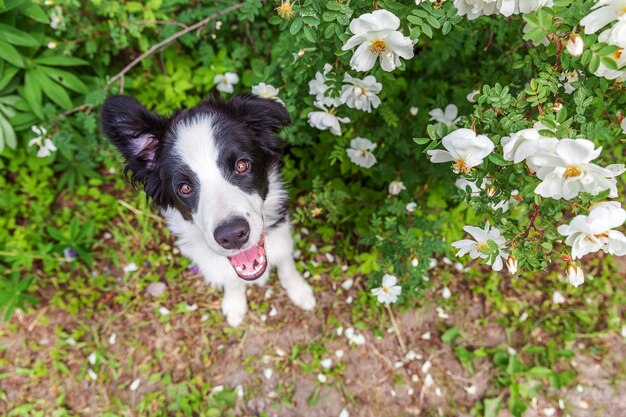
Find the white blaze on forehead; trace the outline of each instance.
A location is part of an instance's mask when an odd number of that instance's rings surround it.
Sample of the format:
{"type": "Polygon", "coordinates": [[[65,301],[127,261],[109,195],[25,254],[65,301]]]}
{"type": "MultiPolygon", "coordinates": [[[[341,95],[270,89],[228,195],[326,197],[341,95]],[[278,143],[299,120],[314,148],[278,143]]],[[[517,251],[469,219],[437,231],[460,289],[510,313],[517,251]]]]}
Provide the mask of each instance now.
{"type": "Polygon", "coordinates": [[[226,220],[235,217],[244,217],[250,225],[250,244],[256,244],[260,239],[263,229],[263,220],[262,216],[263,204],[262,198],[256,194],[249,194],[235,185],[227,181],[220,167],[223,163],[220,159],[220,150],[216,143],[213,122],[210,115],[205,114],[179,124],[175,129],[175,153],[182,161],[195,175],[199,183],[198,209],[193,215],[193,221],[202,231],[208,243],[217,254],[224,251],[214,240],[213,233],[215,229],[226,220]]]}
{"type": "Polygon", "coordinates": [[[201,183],[207,179],[213,179],[222,177],[217,163],[219,155],[219,151],[216,147],[211,117],[208,115],[202,115],[191,120],[183,122],[176,127],[176,143],[175,145],[176,153],[183,161],[198,177],[201,183]]]}

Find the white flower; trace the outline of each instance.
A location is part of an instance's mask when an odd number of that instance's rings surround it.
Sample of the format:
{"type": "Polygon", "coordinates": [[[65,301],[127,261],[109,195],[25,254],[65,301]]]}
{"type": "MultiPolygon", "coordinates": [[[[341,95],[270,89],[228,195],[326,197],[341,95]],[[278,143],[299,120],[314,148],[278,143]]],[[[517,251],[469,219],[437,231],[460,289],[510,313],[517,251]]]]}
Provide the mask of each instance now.
{"type": "Polygon", "coordinates": [[[471,103],[475,103],[476,101],[475,97],[480,94],[480,90],[478,89],[474,89],[476,90],[472,90],[466,97],[467,100],[471,103]]]}
{"type": "Polygon", "coordinates": [[[409,202],[411,203],[407,203],[406,207],[405,207],[408,212],[410,213],[414,211],[417,207],[417,203],[415,202],[409,202]]]}
{"type": "Polygon", "coordinates": [[[330,63],[325,63],[323,67],[323,73],[326,74],[332,71],[333,67],[330,63]]]}
{"type": "Polygon", "coordinates": [[[573,93],[575,90],[573,83],[578,81],[579,77],[579,71],[575,70],[574,71],[566,72],[562,73],[559,77],[559,81],[562,81],[559,85],[563,87],[566,93],[569,94],[573,93]]]}
{"type": "Polygon", "coordinates": [[[585,34],[591,34],[597,32],[597,31],[620,17],[626,13],[626,0],[600,0],[592,7],[592,11],[580,21],[580,25],[585,27],[585,34]]]}
{"type": "Polygon", "coordinates": [[[519,14],[530,13],[536,11],[541,8],[546,6],[550,7],[554,5],[552,0],[498,0],[498,6],[499,12],[503,15],[508,17],[513,14],[519,14]]]}
{"type": "Polygon", "coordinates": [[[470,234],[475,240],[464,239],[459,241],[453,242],[451,245],[459,250],[455,256],[460,257],[469,254],[472,259],[482,258],[487,260],[487,265],[491,265],[493,270],[500,271],[503,267],[503,263],[502,259],[506,259],[509,255],[503,251],[505,247],[506,240],[497,228],[486,225],[484,229],[472,226],[466,226],[462,229],[470,234]],[[498,253],[494,258],[481,252],[489,247],[489,241],[493,241],[497,245],[498,253]]]}
{"type": "Polygon", "coordinates": [[[483,15],[491,15],[497,11],[497,0],[454,0],[454,6],[457,10],[459,16],[467,15],[468,20],[473,20],[483,15]]]}
{"type": "Polygon", "coordinates": [[[416,116],[418,113],[420,108],[413,106],[411,108],[410,106],[409,112],[412,116],[416,116]]]}
{"type": "MultiPolygon", "coordinates": [[[[53,152],[57,151],[57,148],[53,142],[48,138],[44,138],[45,137],[41,136],[34,138],[29,141],[29,146],[37,145],[39,148],[36,155],[40,158],[44,158],[50,156],[53,152]]],[[[39,131],[41,135],[45,135],[46,133],[45,129],[34,126],[31,128],[34,132],[35,129],[40,129],[39,131]]]]}
{"type": "Polygon", "coordinates": [[[389,184],[388,189],[389,194],[394,195],[398,195],[401,191],[406,190],[406,188],[402,181],[394,180],[389,184]]]}
{"type": "Polygon", "coordinates": [[[50,49],[55,49],[57,47],[57,43],[52,41],[48,43],[47,46],[50,49]]]}
{"type": "MultiPolygon", "coordinates": [[[[601,33],[599,37],[599,40],[606,43],[617,46],[621,49],[626,48],[626,14],[622,14],[618,19],[618,22],[610,28],[601,33]]],[[[625,51],[621,51],[622,53],[625,51]]]]}
{"type": "Polygon", "coordinates": [[[311,126],[321,130],[329,130],[333,135],[340,136],[341,134],[341,130],[340,123],[347,123],[351,120],[347,117],[337,117],[334,113],[335,109],[327,109],[321,102],[314,102],[314,106],[320,109],[322,111],[313,111],[308,114],[308,121],[311,126]]]}
{"type": "Polygon", "coordinates": [[[392,71],[401,65],[400,57],[407,59],[413,58],[413,43],[410,38],[404,36],[401,32],[397,31],[400,25],[400,19],[392,13],[386,10],[376,10],[371,13],[365,13],[350,23],[350,30],[354,35],[343,45],[342,50],[349,50],[359,45],[352,57],[350,63],[351,68],[357,71],[368,71],[372,69],[377,59],[379,59],[381,67],[384,71],[392,71]]]}
{"type": "Polygon", "coordinates": [[[97,361],[97,357],[96,352],[92,352],[88,357],[88,361],[91,365],[95,365],[96,361],[97,361]]]}
{"type": "Polygon", "coordinates": [[[444,299],[448,299],[450,298],[452,294],[450,289],[448,287],[444,287],[442,291],[442,296],[444,299]]]}
{"type": "Polygon", "coordinates": [[[382,89],[382,84],[377,82],[375,77],[371,75],[367,76],[361,80],[353,77],[346,73],[344,76],[344,85],[341,92],[340,98],[341,102],[346,104],[349,107],[368,112],[371,112],[371,107],[376,108],[380,105],[381,101],[377,95],[382,89]]]}
{"type": "Polygon", "coordinates": [[[124,272],[127,273],[136,272],[138,269],[137,265],[133,262],[131,262],[123,268],[124,272]]]}
{"type": "Polygon", "coordinates": [[[279,89],[271,85],[262,82],[257,85],[253,86],[251,90],[252,94],[268,99],[276,101],[284,105],[284,102],[278,97],[279,89]]]}
{"type": "Polygon", "coordinates": [[[567,236],[565,243],[572,247],[572,259],[579,259],[588,254],[601,250],[607,253],[619,256],[626,255],[626,236],[620,231],[612,229],[621,227],[626,220],[626,212],[618,202],[604,202],[592,206],[588,215],[579,215],[572,219],[569,225],[562,225],[557,228],[558,232],[562,235],[567,236]]]}
{"type": "Polygon", "coordinates": [[[63,14],[63,10],[59,5],[55,6],[50,14],[50,27],[53,29],[64,29],[65,27],[65,20],[63,14]]]}
{"type": "Polygon", "coordinates": [[[395,303],[400,295],[402,290],[401,286],[397,285],[397,278],[392,275],[385,274],[383,278],[381,287],[376,288],[371,290],[371,293],[377,297],[378,302],[386,304],[395,303]]]}
{"type": "Polygon", "coordinates": [[[371,151],[377,147],[377,144],[373,143],[367,139],[358,137],[351,140],[350,147],[346,151],[351,161],[357,165],[366,168],[371,168],[377,162],[376,158],[371,151]]]}
{"type": "Polygon", "coordinates": [[[472,168],[482,163],[484,158],[488,156],[494,149],[494,144],[486,135],[478,135],[472,130],[463,128],[454,131],[443,138],[442,143],[446,150],[431,150],[426,153],[431,156],[430,162],[439,163],[454,161],[453,168],[454,172],[468,174],[472,172],[472,168]]]}
{"type": "Polygon", "coordinates": [[[609,197],[617,197],[616,181],[615,177],[623,173],[625,169],[623,164],[616,164],[602,167],[590,162],[601,154],[602,147],[595,149],[593,142],[585,139],[562,139],[557,143],[553,153],[542,153],[533,157],[533,163],[538,166],[537,177],[543,181],[535,189],[535,193],[545,197],[557,199],[570,199],[576,197],[581,191],[596,195],[605,190],[610,190],[609,197]]]}
{"type": "Polygon", "coordinates": [[[139,378],[134,379],[129,386],[129,390],[132,392],[136,391],[138,389],[141,382],[141,379],[139,378]]]}
{"type": "Polygon", "coordinates": [[[320,362],[320,365],[325,369],[329,369],[332,365],[332,359],[330,358],[326,358],[320,362]]]}
{"type": "Polygon", "coordinates": [[[323,384],[327,382],[327,378],[326,375],[320,373],[319,375],[318,373],[318,381],[323,384]]]}
{"type": "Polygon", "coordinates": [[[552,302],[555,304],[561,304],[565,302],[566,300],[562,293],[561,293],[558,291],[554,291],[552,298],[552,302]]]}
{"type": "Polygon", "coordinates": [[[513,275],[517,273],[518,269],[518,262],[516,258],[512,255],[511,255],[507,258],[506,262],[506,266],[509,273],[513,275]]]}
{"type": "Polygon", "coordinates": [[[581,267],[575,262],[571,261],[568,264],[566,271],[566,275],[568,280],[570,284],[576,287],[584,283],[584,273],[581,267]]]}
{"type": "Polygon", "coordinates": [[[458,110],[457,106],[453,104],[446,105],[445,111],[439,108],[434,109],[429,112],[429,115],[432,117],[429,119],[441,123],[442,123],[449,127],[454,126],[459,120],[458,114],[458,110]]]}
{"type": "Polygon", "coordinates": [[[341,101],[339,98],[333,98],[326,95],[326,93],[329,89],[329,86],[325,83],[328,79],[326,76],[326,71],[322,73],[318,71],[315,76],[315,79],[309,81],[309,94],[315,96],[315,100],[325,106],[337,106],[343,103],[341,101]]]}
{"type": "Polygon", "coordinates": [[[355,332],[354,328],[350,327],[345,330],[345,334],[349,341],[350,345],[354,344],[355,345],[361,345],[365,344],[365,339],[363,335],[355,332]]]}
{"type": "Polygon", "coordinates": [[[237,74],[231,72],[227,72],[224,74],[219,74],[215,75],[213,81],[216,86],[217,90],[227,93],[234,93],[234,85],[239,82],[239,78],[237,74]]]}
{"type": "Polygon", "coordinates": [[[569,38],[566,45],[566,49],[569,54],[576,57],[582,55],[584,50],[584,42],[581,36],[575,33],[572,33],[569,38]]]}
{"type": "Polygon", "coordinates": [[[501,139],[501,143],[503,147],[503,156],[505,160],[517,163],[527,160],[527,165],[535,172],[538,168],[533,162],[532,158],[526,159],[542,152],[554,152],[558,140],[555,138],[551,138],[544,136],[539,133],[539,129],[529,128],[513,133],[501,139]]]}
{"type": "Polygon", "coordinates": [[[161,306],[158,310],[160,315],[165,316],[169,315],[170,314],[170,310],[168,308],[161,306]]]}

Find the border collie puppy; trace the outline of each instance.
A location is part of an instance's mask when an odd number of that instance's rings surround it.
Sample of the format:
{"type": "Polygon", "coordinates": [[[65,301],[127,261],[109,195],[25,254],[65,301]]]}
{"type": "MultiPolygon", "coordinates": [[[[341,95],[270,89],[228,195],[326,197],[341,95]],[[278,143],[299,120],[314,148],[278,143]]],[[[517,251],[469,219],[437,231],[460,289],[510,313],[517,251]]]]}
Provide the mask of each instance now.
{"type": "Polygon", "coordinates": [[[134,184],[141,185],[159,209],[169,228],[177,238],[179,250],[197,264],[207,282],[224,289],[222,309],[230,326],[241,325],[247,310],[246,288],[253,282],[260,285],[266,283],[271,268],[276,266],[279,279],[291,300],[302,309],[311,310],[315,305],[315,298],[311,288],[297,271],[292,255],[292,240],[287,208],[287,194],[283,186],[280,170],[283,143],[275,134],[290,122],[289,114],[280,103],[251,95],[238,95],[229,100],[211,99],[191,108],[166,117],[148,111],[133,98],[126,96],[110,96],[104,104],[101,116],[102,130],[125,158],[134,184]]]}

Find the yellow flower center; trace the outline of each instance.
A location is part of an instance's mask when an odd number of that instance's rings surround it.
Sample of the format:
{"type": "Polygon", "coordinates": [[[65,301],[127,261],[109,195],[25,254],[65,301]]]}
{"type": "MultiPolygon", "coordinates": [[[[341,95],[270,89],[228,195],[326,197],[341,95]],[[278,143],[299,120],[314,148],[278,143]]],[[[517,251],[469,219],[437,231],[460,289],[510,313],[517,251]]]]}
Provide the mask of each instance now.
{"type": "Polygon", "coordinates": [[[479,252],[480,251],[484,249],[488,248],[488,245],[484,244],[478,244],[476,248],[479,252]]]}
{"type": "Polygon", "coordinates": [[[461,173],[468,174],[472,172],[472,168],[467,166],[465,161],[462,159],[458,159],[453,165],[453,169],[455,173],[461,173]]]}
{"type": "Polygon", "coordinates": [[[620,59],[622,55],[623,51],[623,48],[621,48],[611,54],[610,56],[614,58],[616,61],[620,59]]]}
{"type": "Polygon", "coordinates": [[[366,157],[368,153],[369,152],[365,149],[361,149],[363,150],[360,150],[360,153],[361,157],[366,157]]]}
{"type": "Polygon", "coordinates": [[[382,287],[384,293],[388,293],[388,288],[386,287],[382,287]]]}
{"type": "Polygon", "coordinates": [[[376,38],[370,45],[370,51],[375,54],[380,54],[386,51],[387,49],[387,45],[385,41],[379,38],[376,38]]]}
{"type": "Polygon", "coordinates": [[[366,91],[363,87],[359,87],[360,94],[361,96],[365,96],[366,95],[366,91]]]}
{"type": "Polygon", "coordinates": [[[626,6],[624,6],[619,9],[618,10],[618,15],[621,15],[619,16],[626,14],[626,6]]]}
{"type": "Polygon", "coordinates": [[[592,236],[587,236],[585,239],[590,242],[593,242],[595,237],[595,239],[599,239],[608,238],[608,232],[604,232],[604,233],[597,234],[592,236]]]}
{"type": "Polygon", "coordinates": [[[287,1],[282,2],[280,6],[276,7],[276,11],[279,16],[283,19],[288,20],[295,16],[292,6],[289,0],[285,0],[287,1]]]}
{"type": "Polygon", "coordinates": [[[567,178],[577,177],[581,175],[583,173],[582,172],[578,167],[574,166],[570,166],[565,170],[564,177],[567,178]]]}

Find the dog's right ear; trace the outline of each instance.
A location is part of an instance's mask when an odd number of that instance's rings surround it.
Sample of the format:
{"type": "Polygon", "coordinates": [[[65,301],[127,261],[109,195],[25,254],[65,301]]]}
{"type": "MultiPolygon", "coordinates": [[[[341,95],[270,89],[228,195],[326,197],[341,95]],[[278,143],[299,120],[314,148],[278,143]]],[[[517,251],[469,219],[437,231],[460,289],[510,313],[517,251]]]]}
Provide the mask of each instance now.
{"type": "Polygon", "coordinates": [[[145,109],[135,98],[127,96],[111,96],[104,102],[101,114],[101,125],[105,134],[126,159],[128,168],[133,172],[133,180],[145,183],[147,178],[156,167],[156,156],[160,143],[164,138],[167,127],[167,119],[145,109]]]}

